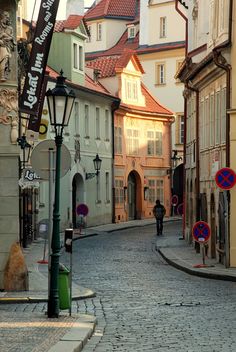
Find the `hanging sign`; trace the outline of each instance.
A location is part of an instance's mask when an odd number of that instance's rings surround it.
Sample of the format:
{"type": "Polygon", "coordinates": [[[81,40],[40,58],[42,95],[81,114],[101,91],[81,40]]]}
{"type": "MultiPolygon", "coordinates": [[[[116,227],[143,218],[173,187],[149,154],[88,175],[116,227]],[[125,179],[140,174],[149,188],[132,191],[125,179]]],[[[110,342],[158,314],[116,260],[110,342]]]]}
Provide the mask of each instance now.
{"type": "MultiPolygon", "coordinates": [[[[24,113],[34,116],[34,120],[40,119],[39,113],[40,107],[40,103],[44,97],[42,97],[44,79],[48,56],[55,23],[57,11],[59,4],[59,0],[42,0],[41,3],[36,27],[30,57],[28,69],[25,80],[23,91],[20,99],[19,110],[24,113]]],[[[39,129],[40,123],[36,123],[39,129]]],[[[31,118],[29,123],[33,123],[31,118]]]]}

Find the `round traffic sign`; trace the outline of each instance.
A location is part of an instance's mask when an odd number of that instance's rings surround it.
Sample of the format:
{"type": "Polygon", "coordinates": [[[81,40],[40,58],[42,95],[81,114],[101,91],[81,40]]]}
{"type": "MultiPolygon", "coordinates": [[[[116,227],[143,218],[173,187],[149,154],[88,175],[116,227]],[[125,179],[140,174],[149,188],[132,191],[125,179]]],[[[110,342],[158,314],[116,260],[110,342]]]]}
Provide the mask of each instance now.
{"type": "Polygon", "coordinates": [[[210,233],[211,233],[209,225],[206,222],[202,221],[197,221],[193,227],[192,232],[192,233],[195,240],[196,241],[200,243],[204,243],[208,241],[210,237],[210,233]]]}
{"type": "MultiPolygon", "coordinates": [[[[52,153],[52,171],[55,171],[56,163],[56,146],[54,140],[44,140],[37,144],[34,148],[31,155],[31,164],[33,168],[39,177],[44,180],[48,180],[50,176],[50,153],[52,153]]],[[[69,149],[62,143],[61,150],[61,160],[60,177],[64,177],[69,170],[71,166],[71,155],[69,149]]]]}
{"type": "Polygon", "coordinates": [[[173,206],[176,206],[178,203],[178,196],[177,195],[173,195],[172,197],[172,201],[171,201],[173,206]]]}
{"type": "Polygon", "coordinates": [[[76,209],[77,215],[80,215],[87,216],[89,210],[86,204],[81,203],[81,204],[78,205],[76,209]]]}
{"type": "Polygon", "coordinates": [[[218,171],[215,176],[215,180],[218,187],[225,190],[231,189],[235,184],[236,182],[236,175],[234,171],[232,169],[228,168],[223,168],[219,170],[218,171]]]}

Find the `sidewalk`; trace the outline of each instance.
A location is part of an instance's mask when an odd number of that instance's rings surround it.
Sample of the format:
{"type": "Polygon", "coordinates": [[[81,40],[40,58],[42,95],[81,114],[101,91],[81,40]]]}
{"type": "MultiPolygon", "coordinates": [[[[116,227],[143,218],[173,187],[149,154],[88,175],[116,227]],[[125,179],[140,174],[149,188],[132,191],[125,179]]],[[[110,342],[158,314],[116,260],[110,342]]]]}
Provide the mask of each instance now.
{"type": "MultiPolygon", "coordinates": [[[[0,324],[2,328],[0,331],[0,350],[20,352],[30,351],[37,352],[65,352],[81,351],[89,338],[91,337],[96,326],[96,318],[93,316],[73,314],[70,317],[68,311],[60,311],[60,317],[57,319],[50,319],[41,311],[37,311],[34,304],[28,303],[47,302],[48,292],[47,265],[37,262],[43,259],[44,245],[44,239],[39,239],[31,245],[29,249],[24,250],[25,257],[29,272],[29,291],[21,292],[0,292],[0,324]],[[14,313],[4,311],[4,304],[10,303],[23,303],[23,308],[21,313],[14,313]],[[19,327],[23,329],[23,338],[19,332],[19,327]],[[14,332],[16,321],[18,330],[14,332]],[[9,343],[9,349],[7,349],[7,343],[9,343]],[[15,336],[13,340],[11,336],[15,336]]],[[[206,258],[207,267],[201,267],[202,261],[202,255],[195,252],[193,245],[189,245],[184,239],[183,241],[181,232],[182,228],[181,218],[176,217],[166,218],[165,222],[176,221],[175,233],[168,232],[162,236],[156,237],[156,249],[169,264],[189,274],[216,279],[236,281],[236,269],[226,269],[214,259],[210,259],[206,258]]],[[[133,227],[138,227],[155,224],[155,219],[148,219],[146,220],[136,220],[123,223],[103,225],[87,229],[80,234],[75,233],[74,240],[125,229],[133,227]]],[[[79,286],[72,282],[72,299],[84,299],[94,297],[95,293],[90,289],[79,286]]]]}

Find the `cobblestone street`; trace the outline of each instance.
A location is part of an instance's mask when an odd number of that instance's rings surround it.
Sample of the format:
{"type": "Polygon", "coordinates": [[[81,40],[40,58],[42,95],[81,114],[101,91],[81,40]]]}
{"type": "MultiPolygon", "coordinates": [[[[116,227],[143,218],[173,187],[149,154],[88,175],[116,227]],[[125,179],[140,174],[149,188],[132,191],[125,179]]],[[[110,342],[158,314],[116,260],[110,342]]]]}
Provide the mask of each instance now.
{"type": "Polygon", "coordinates": [[[97,315],[98,323],[95,335],[85,347],[84,352],[110,352],[114,351],[125,352],[153,351],[194,352],[231,352],[236,350],[236,338],[235,329],[236,315],[235,308],[236,294],[236,283],[198,278],[177,270],[165,263],[155,250],[156,239],[163,246],[168,246],[174,236],[179,236],[180,228],[176,223],[165,224],[165,236],[158,238],[154,235],[156,227],[150,226],[140,229],[136,228],[94,237],[76,242],[74,248],[74,267],[75,275],[79,283],[93,289],[97,294],[97,298],[78,303],[78,311],[97,315]]]}

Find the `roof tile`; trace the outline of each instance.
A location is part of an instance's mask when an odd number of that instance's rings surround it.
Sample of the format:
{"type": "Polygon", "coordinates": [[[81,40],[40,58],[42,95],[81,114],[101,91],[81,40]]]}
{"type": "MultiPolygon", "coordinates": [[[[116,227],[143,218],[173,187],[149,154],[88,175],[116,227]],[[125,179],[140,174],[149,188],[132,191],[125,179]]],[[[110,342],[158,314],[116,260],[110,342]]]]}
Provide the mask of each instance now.
{"type": "Polygon", "coordinates": [[[85,19],[88,20],[96,18],[111,17],[121,17],[134,19],[136,15],[136,7],[137,1],[135,0],[101,0],[99,3],[93,6],[87,11],[85,15],[85,19]]]}

